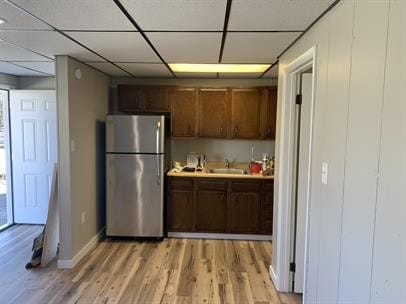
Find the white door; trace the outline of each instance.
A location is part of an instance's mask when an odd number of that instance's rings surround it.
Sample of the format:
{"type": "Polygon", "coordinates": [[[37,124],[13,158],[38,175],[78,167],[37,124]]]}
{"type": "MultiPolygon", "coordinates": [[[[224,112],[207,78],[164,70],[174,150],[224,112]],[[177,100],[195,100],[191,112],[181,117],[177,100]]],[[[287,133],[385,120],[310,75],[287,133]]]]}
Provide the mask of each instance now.
{"type": "Polygon", "coordinates": [[[305,232],[306,226],[306,214],[308,198],[309,175],[310,169],[310,130],[311,108],[312,86],[312,73],[304,73],[301,77],[301,87],[302,103],[301,108],[299,152],[298,163],[297,203],[296,230],[295,262],[294,285],[294,293],[303,293],[304,273],[305,232]]]}
{"type": "Polygon", "coordinates": [[[57,159],[57,125],[56,102],[56,94],[55,90],[12,90],[10,93],[10,110],[11,132],[12,160],[13,178],[14,210],[14,221],[18,223],[45,224],[46,220],[51,183],[53,166],[57,159]]]}

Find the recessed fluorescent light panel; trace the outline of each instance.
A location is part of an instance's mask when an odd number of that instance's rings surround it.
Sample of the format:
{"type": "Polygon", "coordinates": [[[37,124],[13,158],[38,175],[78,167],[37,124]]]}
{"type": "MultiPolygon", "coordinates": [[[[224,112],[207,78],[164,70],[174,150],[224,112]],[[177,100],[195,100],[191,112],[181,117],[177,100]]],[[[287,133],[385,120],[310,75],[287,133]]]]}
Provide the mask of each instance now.
{"type": "Polygon", "coordinates": [[[204,73],[262,73],[270,67],[270,64],[198,64],[176,63],[170,63],[169,65],[174,72],[186,72],[191,73],[189,72],[204,73]]]}

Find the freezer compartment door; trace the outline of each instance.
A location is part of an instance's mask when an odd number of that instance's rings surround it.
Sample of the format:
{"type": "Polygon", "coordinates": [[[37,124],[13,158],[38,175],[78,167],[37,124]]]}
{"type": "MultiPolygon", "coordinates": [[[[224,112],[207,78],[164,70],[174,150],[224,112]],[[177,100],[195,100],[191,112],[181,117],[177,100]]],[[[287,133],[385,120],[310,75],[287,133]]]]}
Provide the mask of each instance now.
{"type": "Polygon", "coordinates": [[[106,149],[107,153],[164,153],[165,125],[165,116],[135,115],[108,115],[106,122],[106,149]]]}
{"type": "Polygon", "coordinates": [[[107,154],[107,161],[107,235],[110,236],[129,236],[152,237],[162,237],[164,229],[163,224],[163,203],[164,199],[163,194],[163,155],[117,154],[107,154]]]}

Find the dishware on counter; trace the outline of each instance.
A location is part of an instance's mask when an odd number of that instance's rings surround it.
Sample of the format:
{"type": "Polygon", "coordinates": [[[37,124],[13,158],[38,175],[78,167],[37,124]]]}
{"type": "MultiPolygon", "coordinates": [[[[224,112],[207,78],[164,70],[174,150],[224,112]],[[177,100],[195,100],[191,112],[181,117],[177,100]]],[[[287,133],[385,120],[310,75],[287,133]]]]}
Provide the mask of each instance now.
{"type": "Polygon", "coordinates": [[[260,173],[261,172],[261,168],[262,166],[261,162],[253,161],[251,161],[249,165],[250,172],[256,174],[260,173]]]}
{"type": "Polygon", "coordinates": [[[206,156],[203,154],[201,153],[191,152],[187,154],[187,160],[186,167],[189,168],[193,168],[198,171],[200,171],[204,169],[206,165],[206,156]]]}

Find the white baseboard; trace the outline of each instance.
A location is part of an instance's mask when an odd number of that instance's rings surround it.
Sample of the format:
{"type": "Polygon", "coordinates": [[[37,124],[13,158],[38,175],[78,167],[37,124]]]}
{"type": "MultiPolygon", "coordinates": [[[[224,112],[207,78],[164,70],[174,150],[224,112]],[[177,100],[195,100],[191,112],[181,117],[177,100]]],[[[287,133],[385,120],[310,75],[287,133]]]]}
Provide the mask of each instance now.
{"type": "Polygon", "coordinates": [[[272,265],[269,265],[269,273],[272,281],[277,291],[278,289],[279,291],[279,287],[277,277],[272,265]]]}
{"type": "Polygon", "coordinates": [[[267,241],[271,241],[273,236],[269,235],[262,235],[240,234],[234,234],[212,233],[199,233],[179,232],[168,232],[168,237],[179,238],[187,238],[210,239],[214,239],[237,240],[250,240],[267,241]]]}
{"type": "Polygon", "coordinates": [[[57,267],[60,269],[71,269],[75,267],[80,261],[83,257],[84,257],[92,250],[96,247],[100,240],[104,237],[105,233],[105,227],[103,227],[82,249],[70,260],[66,260],[58,259],[57,263],[57,267]]]}

